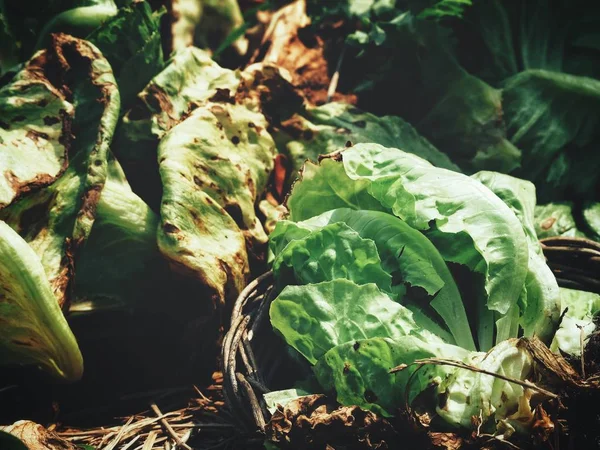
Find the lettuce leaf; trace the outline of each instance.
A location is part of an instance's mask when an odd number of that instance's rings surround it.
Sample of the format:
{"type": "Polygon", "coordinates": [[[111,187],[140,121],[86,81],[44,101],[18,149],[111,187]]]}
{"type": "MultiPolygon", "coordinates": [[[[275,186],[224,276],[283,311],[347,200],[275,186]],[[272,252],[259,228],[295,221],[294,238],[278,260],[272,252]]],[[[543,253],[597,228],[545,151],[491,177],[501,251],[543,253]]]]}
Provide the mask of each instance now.
{"type": "Polygon", "coordinates": [[[361,339],[376,337],[387,337],[393,339],[412,334],[431,336],[426,330],[420,330],[412,319],[412,312],[392,300],[372,283],[360,285],[345,279],[336,279],[331,281],[300,286],[287,286],[272,303],[270,309],[271,324],[285,339],[288,344],[300,352],[311,364],[315,364],[326,352],[338,345],[361,339]]]}
{"type": "Polygon", "coordinates": [[[426,366],[417,371],[417,365],[392,374],[390,370],[403,364],[412,364],[415,360],[443,355],[460,361],[470,355],[467,350],[432,339],[426,341],[414,336],[403,336],[395,339],[383,338],[374,338],[355,341],[336,346],[327,352],[319,361],[314,369],[315,375],[326,392],[334,390],[338,402],[344,405],[356,405],[387,417],[395,415],[399,407],[407,400],[412,403],[416,396],[439,377],[444,379],[453,369],[442,366],[426,366]]]}
{"type": "Polygon", "coordinates": [[[198,108],[185,120],[170,130],[160,143],[158,153],[160,172],[164,192],[161,203],[158,241],[160,250],[175,268],[201,281],[213,291],[213,303],[219,304],[236,297],[245,285],[249,272],[248,253],[257,252],[261,246],[266,247],[267,237],[255,213],[255,205],[266,184],[268,175],[273,167],[275,144],[267,131],[264,116],[241,105],[209,103],[198,108]]]}
{"type": "Polygon", "coordinates": [[[437,334],[448,342],[456,344],[473,351],[475,347],[464,305],[461,296],[454,280],[442,257],[435,247],[424,235],[393,215],[375,211],[356,211],[343,208],[330,211],[298,224],[300,226],[323,226],[323,224],[341,222],[353,229],[363,238],[373,241],[381,258],[382,266],[392,277],[393,298],[413,311],[416,322],[421,326],[437,334]]]}
{"type": "Polygon", "coordinates": [[[303,115],[297,114],[290,119],[288,132],[293,136],[282,151],[290,157],[294,172],[298,171],[307,159],[317,161],[319,155],[333,152],[344,147],[349,143],[353,144],[364,143],[375,143],[390,147],[398,148],[417,155],[437,166],[457,171],[461,171],[445,154],[441,152],[422,136],[408,123],[396,116],[385,116],[379,117],[346,104],[332,102],[321,106],[308,108],[303,115]]]}
{"type": "Polygon", "coordinates": [[[476,303],[478,322],[477,336],[480,349],[490,349],[494,339],[494,312],[502,316],[513,310],[520,296],[527,272],[528,250],[525,234],[519,221],[505,203],[479,182],[461,174],[432,166],[424,160],[396,149],[390,149],[374,144],[357,144],[335,157],[341,162],[326,159],[318,166],[307,164],[300,181],[295,184],[287,202],[291,220],[301,221],[331,209],[342,207],[357,209],[387,210],[406,222],[411,228],[424,231],[446,261],[466,265],[471,271],[482,274],[485,278],[486,304],[476,303]]]}
{"type": "Polygon", "coordinates": [[[61,306],[68,304],[71,292],[70,288],[74,272],[74,258],[78,249],[88,237],[95,219],[97,204],[107,176],[107,156],[119,115],[120,99],[115,79],[109,64],[96,47],[86,41],[61,34],[53,35],[53,44],[49,49],[39,52],[26,66],[24,71],[41,69],[50,72],[60,68],[61,72],[56,72],[53,76],[64,78],[66,85],[61,88],[70,90],[75,108],[73,121],[70,125],[70,130],[76,138],[68,150],[69,165],[63,174],[50,186],[26,196],[0,212],[0,218],[16,230],[29,244],[40,257],[58,302],[61,306]]]}
{"type": "Polygon", "coordinates": [[[0,335],[0,360],[3,365],[17,365],[33,364],[43,368],[55,377],[71,381],[75,381],[81,378],[83,370],[83,360],[76,341],[58,304],[39,257],[22,237],[4,222],[0,220],[0,299],[0,324],[2,328],[0,335]]]}
{"type": "MultiPolygon", "coordinates": [[[[481,182],[507,204],[520,221],[526,236],[529,250],[529,256],[528,271],[523,292],[519,300],[520,316],[519,323],[523,330],[523,336],[528,337],[535,335],[546,344],[550,343],[558,324],[561,309],[558,285],[554,276],[547,264],[535,231],[534,218],[534,211],[536,200],[535,187],[531,182],[495,172],[478,172],[472,176],[481,182]]],[[[506,340],[515,334],[510,332],[511,324],[504,324],[504,327],[497,326],[499,335],[503,329],[505,334],[497,340],[506,340]]]]}
{"type": "Polygon", "coordinates": [[[128,108],[135,97],[146,85],[164,66],[164,61],[161,42],[160,25],[161,17],[164,11],[153,13],[149,3],[145,1],[139,1],[119,9],[116,15],[107,20],[85,38],[98,47],[105,57],[110,63],[118,83],[123,108],[128,108]]]}
{"type": "Polygon", "coordinates": [[[592,334],[596,329],[596,325],[594,321],[595,316],[600,312],[600,295],[595,293],[564,288],[560,288],[560,293],[563,311],[565,311],[562,320],[550,347],[555,352],[559,350],[563,352],[576,357],[581,355],[581,350],[582,340],[584,349],[592,334]]]}
{"type": "Polygon", "coordinates": [[[206,102],[220,90],[233,92],[239,84],[239,76],[233,71],[222,68],[215,63],[206,52],[193,47],[188,47],[172,57],[162,71],[153,78],[137,96],[131,107],[122,120],[112,148],[123,168],[134,191],[156,211],[160,202],[161,192],[160,178],[157,163],[157,145],[166,133],[179,123],[197,106],[206,102]]]}
{"type": "Polygon", "coordinates": [[[340,221],[314,231],[305,237],[291,241],[273,262],[273,270],[275,278],[280,285],[317,283],[342,278],[348,279],[359,285],[370,283],[375,283],[381,291],[391,294],[391,286],[392,276],[383,270],[377,248],[372,240],[363,238],[348,225],[340,221]]]}

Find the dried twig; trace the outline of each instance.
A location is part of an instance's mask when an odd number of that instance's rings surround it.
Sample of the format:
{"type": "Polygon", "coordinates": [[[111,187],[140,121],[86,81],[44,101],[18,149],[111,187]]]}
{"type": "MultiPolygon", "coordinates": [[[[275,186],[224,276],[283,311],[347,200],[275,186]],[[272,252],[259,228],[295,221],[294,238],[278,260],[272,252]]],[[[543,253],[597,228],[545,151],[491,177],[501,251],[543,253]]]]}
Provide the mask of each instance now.
{"type": "Polygon", "coordinates": [[[180,437],[174,430],[169,423],[163,416],[163,414],[155,403],[152,403],[150,406],[154,413],[160,418],[160,422],[165,429],[165,430],[173,439],[178,446],[183,448],[186,450],[192,450],[180,437]]]}

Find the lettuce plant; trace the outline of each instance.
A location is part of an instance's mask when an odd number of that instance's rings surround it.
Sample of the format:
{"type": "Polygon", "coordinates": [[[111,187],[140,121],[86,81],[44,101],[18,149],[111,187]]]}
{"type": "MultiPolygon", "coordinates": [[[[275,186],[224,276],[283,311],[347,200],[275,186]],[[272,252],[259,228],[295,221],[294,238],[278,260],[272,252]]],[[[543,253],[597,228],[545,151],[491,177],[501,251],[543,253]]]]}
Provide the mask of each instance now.
{"type": "Polygon", "coordinates": [[[531,423],[532,415],[527,386],[491,376],[496,373],[516,380],[530,380],[534,360],[517,338],[535,336],[550,345],[561,313],[558,285],[543,257],[534,227],[535,189],[531,182],[492,172],[481,172],[471,177],[438,167],[414,155],[375,144],[358,144],[323,158],[318,164],[307,163],[287,200],[289,218],[278,223],[270,238],[274,274],[279,293],[270,306],[271,324],[284,340],[308,361],[323,391],[333,393],[341,404],[357,405],[385,416],[395,415],[407,399],[410,403],[432,387],[437,398],[430,407],[450,425],[471,428],[473,416],[481,418],[487,430],[499,421],[516,429],[531,423]],[[435,360],[450,360],[476,369],[440,364],[413,364],[431,357],[435,360]],[[390,373],[398,365],[406,369],[390,373]]]}

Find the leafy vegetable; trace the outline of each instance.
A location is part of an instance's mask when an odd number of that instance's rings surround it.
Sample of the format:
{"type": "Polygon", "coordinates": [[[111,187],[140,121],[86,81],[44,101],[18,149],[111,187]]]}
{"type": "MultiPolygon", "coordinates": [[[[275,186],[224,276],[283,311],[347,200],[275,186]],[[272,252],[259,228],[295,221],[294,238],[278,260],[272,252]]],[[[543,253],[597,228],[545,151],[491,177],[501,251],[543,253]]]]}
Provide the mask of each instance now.
{"type": "Polygon", "coordinates": [[[364,239],[355,231],[343,223],[334,223],[318,230],[301,239],[295,240],[285,247],[274,262],[273,268],[275,276],[281,284],[297,284],[316,283],[323,281],[347,278],[360,285],[373,282],[384,292],[391,293],[391,275],[384,271],[374,242],[369,239],[364,239]]]}
{"type": "Polygon", "coordinates": [[[136,195],[132,192],[118,163],[112,157],[108,164],[108,176],[97,205],[96,218],[90,235],[75,261],[76,273],[74,288],[74,299],[69,312],[96,311],[100,309],[142,307],[148,309],[158,306],[151,303],[151,299],[156,298],[162,284],[168,271],[166,263],[161,257],[156,240],[156,232],[159,220],[157,215],[136,195]]]}
{"type": "Polygon", "coordinates": [[[573,215],[573,205],[569,202],[559,202],[536,206],[534,214],[536,235],[541,239],[556,236],[579,237],[585,236],[578,228],[573,215]]]}
{"type": "Polygon", "coordinates": [[[0,220],[0,296],[3,300],[0,306],[0,321],[3,331],[0,336],[0,352],[2,364],[33,364],[44,368],[56,377],[74,381],[82,376],[83,366],[82,357],[74,337],[61,311],[40,259],[26,241],[22,238],[4,222],[0,220]]]}
{"type": "Polygon", "coordinates": [[[209,104],[197,109],[185,120],[171,130],[160,143],[158,154],[164,193],[161,205],[161,221],[158,234],[159,249],[172,263],[201,280],[214,291],[217,304],[238,294],[244,286],[248,272],[248,260],[245,238],[251,250],[262,243],[266,245],[266,235],[255,214],[254,206],[267,181],[267,174],[272,170],[275,147],[273,140],[265,130],[264,117],[241,105],[209,104]]]}
{"type": "MultiPolygon", "coordinates": [[[[68,150],[69,166],[61,176],[49,187],[29,195],[0,212],[0,218],[14,228],[32,247],[41,259],[60,306],[67,304],[73,275],[73,258],[77,250],[88,237],[95,218],[96,206],[106,178],[108,151],[117,121],[120,103],[118,90],[109,64],[94,46],[84,41],[64,35],[54,35],[53,44],[50,48],[37,54],[16,78],[16,83],[30,71],[51,71],[57,68],[63,71],[52,75],[56,77],[63,76],[67,84],[60,88],[71,90],[76,107],[73,122],[68,124],[69,129],[77,138],[68,150]]],[[[43,146],[45,137],[41,136],[38,140],[43,146]]]]}
{"type": "Polygon", "coordinates": [[[374,144],[358,144],[323,158],[318,165],[308,162],[288,198],[289,218],[278,223],[270,238],[276,286],[281,290],[271,305],[270,315],[273,328],[310,363],[324,393],[335,393],[338,403],[358,406],[386,416],[395,415],[408,399],[409,404],[428,389],[436,398],[429,404],[425,395],[423,403],[451,426],[473,428],[473,417],[479,417],[482,425],[502,423],[512,429],[529,427],[534,421],[530,390],[508,380],[528,380],[533,374],[533,357],[517,336],[538,336],[548,342],[553,338],[560,311],[557,283],[544,259],[534,228],[535,189],[532,183],[495,172],[481,172],[471,177],[437,167],[412,154],[374,144]],[[476,338],[482,352],[475,351],[474,334],[476,338]]]}
{"type": "Polygon", "coordinates": [[[315,364],[322,356],[335,346],[355,340],[376,337],[389,337],[394,339],[416,333],[418,329],[412,318],[411,312],[392,300],[372,283],[360,286],[353,282],[343,279],[329,281],[301,286],[287,286],[272,304],[270,309],[271,323],[285,337],[287,342],[304,356],[311,364],[315,364]]]}
{"type": "Polygon", "coordinates": [[[143,89],[153,76],[162,70],[164,63],[161,43],[160,24],[162,12],[153,13],[148,3],[144,1],[139,1],[118,10],[117,14],[106,21],[87,36],[87,40],[97,46],[110,63],[118,83],[123,107],[128,107],[135,98],[139,91],[143,89]]]}
{"type": "Polygon", "coordinates": [[[594,293],[563,288],[560,288],[560,293],[563,310],[566,310],[551,346],[551,349],[555,351],[559,350],[565,353],[575,356],[580,356],[582,344],[584,348],[596,328],[594,321],[594,317],[600,310],[600,295],[594,293]]]}
{"type": "Polygon", "coordinates": [[[320,106],[306,109],[304,116],[297,114],[289,120],[288,132],[293,136],[292,140],[285,145],[284,153],[289,155],[292,162],[294,172],[298,171],[307,159],[316,161],[319,155],[333,152],[349,144],[365,143],[375,143],[390,147],[395,147],[417,155],[427,160],[436,166],[458,171],[458,167],[450,161],[448,157],[439,151],[424,138],[418,134],[412,126],[397,116],[388,116],[378,117],[374,115],[360,110],[350,105],[334,102],[320,106]]]}
{"type": "Polygon", "coordinates": [[[491,190],[510,207],[516,217],[520,220],[527,239],[529,254],[528,272],[526,277],[524,289],[519,300],[520,316],[520,324],[524,331],[524,336],[531,337],[535,333],[543,342],[550,343],[559,320],[560,310],[560,303],[558,287],[555,277],[546,263],[534,226],[535,188],[532,183],[506,175],[492,172],[478,172],[473,177],[481,182],[491,190]]]}
{"type": "Polygon", "coordinates": [[[166,66],[138,95],[131,109],[124,116],[112,149],[122,165],[134,191],[152,207],[157,208],[160,201],[161,193],[160,178],[157,164],[156,151],[159,142],[169,130],[179,123],[190,111],[216,94],[218,90],[234,90],[239,85],[239,78],[233,71],[219,67],[206,53],[190,46],[173,56],[166,66]]]}
{"type": "MultiPolygon", "coordinates": [[[[298,224],[300,227],[322,225],[328,223],[344,223],[359,234],[362,238],[374,241],[381,259],[381,265],[392,277],[393,298],[408,307],[415,315],[415,319],[421,326],[423,320],[427,320],[427,327],[434,326],[435,322],[424,317],[423,311],[432,308],[444,324],[436,327],[437,334],[444,336],[448,342],[457,343],[465,348],[474,350],[475,348],[464,306],[460,294],[452,276],[440,254],[432,243],[423,235],[392,215],[374,211],[354,211],[346,209],[336,209],[298,224]],[[405,291],[412,288],[409,294],[403,298],[405,291]]],[[[290,248],[300,241],[295,241],[287,246],[282,255],[290,248]]],[[[275,235],[272,239],[276,242],[279,236],[275,235]]],[[[277,268],[277,258],[273,267],[277,268]]],[[[354,277],[346,276],[354,281],[354,277]]]]}
{"type": "MultiPolygon", "coordinates": [[[[492,310],[504,316],[519,299],[526,274],[527,250],[524,233],[518,220],[502,201],[480,183],[461,174],[433,167],[425,161],[395,149],[390,149],[372,144],[359,144],[342,153],[341,164],[345,173],[345,181],[337,181],[332,170],[321,169],[294,188],[288,201],[292,220],[302,220],[328,209],[351,206],[357,209],[387,209],[415,229],[425,231],[446,261],[467,265],[470,270],[484,275],[488,300],[485,309],[478,305],[478,342],[481,349],[491,349],[494,335],[492,310]],[[336,183],[335,191],[330,196],[320,183],[336,183]]],[[[342,168],[338,167],[335,172],[341,172],[342,168]]]]}

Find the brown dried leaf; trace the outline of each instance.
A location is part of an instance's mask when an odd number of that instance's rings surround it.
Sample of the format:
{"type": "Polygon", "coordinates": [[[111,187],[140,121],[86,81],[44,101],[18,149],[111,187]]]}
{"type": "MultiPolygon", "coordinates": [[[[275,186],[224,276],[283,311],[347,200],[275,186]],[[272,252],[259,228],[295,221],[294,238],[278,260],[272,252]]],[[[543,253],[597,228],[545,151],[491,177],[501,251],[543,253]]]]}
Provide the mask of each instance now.
{"type": "Polygon", "coordinates": [[[453,450],[457,450],[461,448],[464,444],[464,440],[458,435],[454,433],[434,432],[429,432],[428,434],[431,440],[432,446],[436,449],[453,450]]]}
{"type": "Polygon", "coordinates": [[[541,341],[535,337],[530,338],[524,338],[520,339],[518,345],[524,345],[534,359],[535,369],[545,384],[556,384],[566,386],[585,386],[586,384],[579,375],[567,361],[560,355],[551,352],[549,348],[541,341]]]}
{"type": "MultiPolygon", "coordinates": [[[[275,64],[288,70],[292,76],[292,83],[303,92],[304,96],[308,102],[314,105],[326,103],[327,93],[331,79],[328,69],[328,62],[325,56],[325,43],[320,37],[311,33],[302,33],[311,22],[306,13],[306,0],[297,0],[292,3],[280,9],[271,16],[271,20],[263,36],[261,45],[252,56],[250,62],[260,61],[275,64]]],[[[343,100],[348,103],[356,103],[356,96],[336,93],[333,97],[334,100],[343,100]]]]}
{"type": "Polygon", "coordinates": [[[0,430],[8,433],[18,438],[31,450],[75,450],[78,448],[75,445],[61,438],[56,434],[48,430],[41,425],[30,421],[22,420],[8,426],[0,426],[0,430]]]}
{"type": "Polygon", "coordinates": [[[543,405],[538,405],[535,409],[532,428],[532,434],[537,442],[546,442],[551,436],[554,432],[555,428],[555,424],[542,406],[543,405]]]}
{"type": "Polygon", "coordinates": [[[284,449],[313,449],[340,448],[344,446],[349,446],[354,449],[382,449],[395,448],[399,443],[397,434],[389,422],[369,411],[363,410],[356,406],[339,406],[331,402],[323,395],[317,394],[309,396],[302,397],[289,403],[285,408],[276,410],[266,428],[267,437],[284,449]]]}

